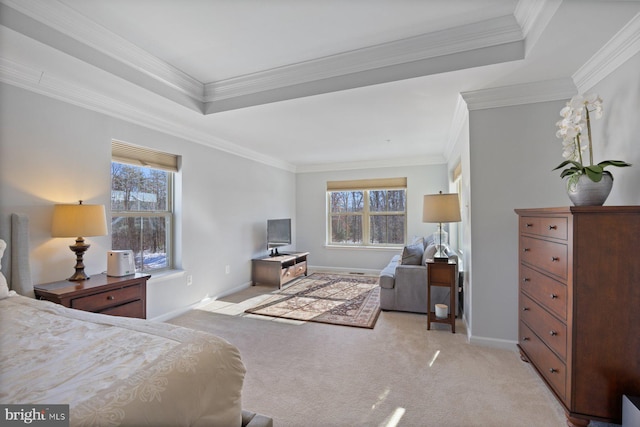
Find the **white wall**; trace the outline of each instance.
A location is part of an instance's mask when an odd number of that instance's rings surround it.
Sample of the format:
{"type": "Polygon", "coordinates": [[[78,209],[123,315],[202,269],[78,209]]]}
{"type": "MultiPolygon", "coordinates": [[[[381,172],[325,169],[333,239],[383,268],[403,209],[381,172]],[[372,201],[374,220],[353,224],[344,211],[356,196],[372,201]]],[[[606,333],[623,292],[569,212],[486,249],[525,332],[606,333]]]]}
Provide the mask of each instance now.
{"type": "Polygon", "coordinates": [[[400,253],[401,249],[387,250],[382,249],[326,248],[327,221],[326,190],[327,181],[395,177],[407,177],[407,235],[409,239],[413,236],[421,236],[432,234],[437,227],[433,224],[422,223],[423,195],[449,191],[446,164],[433,165],[352,170],[308,173],[299,173],[296,178],[297,246],[300,250],[310,251],[309,264],[314,267],[329,267],[357,271],[378,271],[385,267],[392,255],[400,253]]]}
{"type": "MultiPolygon", "coordinates": [[[[470,144],[470,170],[472,271],[469,285],[471,289],[471,341],[493,345],[508,345],[517,342],[517,228],[517,217],[512,210],[519,208],[566,206],[570,204],[558,171],[551,170],[562,161],[560,140],[555,137],[555,125],[565,101],[559,101],[470,111],[469,120],[470,144]]],[[[604,118],[593,123],[595,162],[610,159],[624,160],[633,164],[632,168],[610,168],[615,178],[613,190],[605,205],[638,205],[640,201],[640,151],[638,147],[640,99],[640,53],[587,92],[596,92],[604,99],[604,118]]]]}
{"type": "Polygon", "coordinates": [[[614,175],[614,184],[610,195],[605,204],[610,205],[640,205],[640,70],[640,53],[638,53],[592,88],[587,90],[587,93],[598,93],[603,100],[604,113],[602,119],[595,121],[592,126],[594,150],[594,162],[599,162],[605,160],[623,160],[633,165],[629,168],[606,168],[614,175]]]}
{"type": "MultiPolygon", "coordinates": [[[[178,192],[182,193],[182,210],[176,237],[180,265],[184,272],[164,279],[152,278],[148,288],[148,317],[152,318],[185,308],[208,296],[217,296],[250,283],[250,259],[266,252],[266,219],[270,217],[295,217],[295,179],[294,174],[232,155],[7,85],[1,85],[0,91],[0,238],[10,240],[10,213],[17,212],[28,214],[30,221],[30,245],[33,282],[40,283],[60,280],[72,275],[75,256],[68,248],[74,239],[50,238],[50,221],[54,203],[73,203],[80,199],[109,207],[111,140],[116,139],[176,154],[182,155],[182,170],[178,179],[178,192]],[[193,285],[186,286],[186,274],[193,275],[193,285]],[[225,274],[225,265],[230,265],[230,274],[225,274]]],[[[106,251],[110,249],[110,236],[86,238],[91,247],[85,256],[86,273],[96,274],[106,270],[106,251]]],[[[8,260],[3,260],[3,270],[8,267],[8,260]]]]}

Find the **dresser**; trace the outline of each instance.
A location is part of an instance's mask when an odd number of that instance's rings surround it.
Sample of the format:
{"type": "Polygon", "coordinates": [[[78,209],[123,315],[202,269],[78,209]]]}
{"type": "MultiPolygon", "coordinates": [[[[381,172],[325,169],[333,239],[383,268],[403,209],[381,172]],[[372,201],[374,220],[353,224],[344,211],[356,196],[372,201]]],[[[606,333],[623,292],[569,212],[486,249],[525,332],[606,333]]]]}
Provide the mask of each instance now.
{"type": "Polygon", "coordinates": [[[601,206],[539,209],[516,209],[519,219],[519,347],[522,359],[531,363],[563,406],[570,426],[586,426],[593,420],[621,423],[622,395],[640,395],[640,206],[601,206]]]}
{"type": "Polygon", "coordinates": [[[89,280],[79,281],[71,281],[65,280],[57,282],[35,285],[34,289],[36,298],[51,301],[72,308],[87,311],[118,316],[141,318],[146,318],[146,284],[151,275],[136,273],[136,274],[120,277],[111,277],[104,274],[92,275],[89,280]]]}

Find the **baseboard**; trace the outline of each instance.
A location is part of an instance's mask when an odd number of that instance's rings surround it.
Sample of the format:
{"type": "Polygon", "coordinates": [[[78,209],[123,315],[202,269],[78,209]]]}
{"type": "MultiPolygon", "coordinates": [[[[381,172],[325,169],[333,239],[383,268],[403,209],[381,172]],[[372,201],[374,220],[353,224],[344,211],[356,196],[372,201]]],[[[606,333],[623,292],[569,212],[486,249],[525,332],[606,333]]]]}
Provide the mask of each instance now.
{"type": "Polygon", "coordinates": [[[201,301],[193,303],[185,307],[182,307],[172,311],[156,317],[147,320],[159,322],[164,322],[168,320],[183,314],[193,309],[195,309],[209,302],[248,288],[252,285],[251,281],[246,283],[238,286],[227,290],[222,293],[215,296],[209,297],[201,301]]]}
{"type": "Polygon", "coordinates": [[[470,344],[496,348],[513,351],[517,351],[517,341],[498,339],[495,338],[481,337],[470,335],[468,338],[470,344]]]}
{"type": "Polygon", "coordinates": [[[252,286],[254,284],[250,281],[243,284],[237,286],[233,288],[225,290],[223,293],[217,295],[210,298],[212,300],[219,299],[243,290],[248,288],[252,286]]]}
{"type": "Polygon", "coordinates": [[[202,302],[197,302],[185,307],[182,307],[167,313],[157,316],[153,318],[147,319],[148,320],[156,322],[164,322],[168,320],[183,314],[189,311],[198,306],[202,302]]]}

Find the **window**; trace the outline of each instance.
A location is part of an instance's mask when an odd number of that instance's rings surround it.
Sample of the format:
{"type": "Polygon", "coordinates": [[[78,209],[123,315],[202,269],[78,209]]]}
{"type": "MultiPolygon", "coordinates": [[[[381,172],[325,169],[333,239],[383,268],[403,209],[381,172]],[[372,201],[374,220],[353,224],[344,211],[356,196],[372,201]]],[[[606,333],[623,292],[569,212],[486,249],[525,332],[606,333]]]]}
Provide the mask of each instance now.
{"type": "Polygon", "coordinates": [[[172,155],[114,141],[112,141],[111,188],[112,250],[133,250],[136,264],[136,269],[141,272],[149,272],[173,267],[172,256],[172,249],[174,174],[177,170],[177,156],[172,155]]]}
{"type": "Polygon", "coordinates": [[[406,230],[406,178],[396,178],[392,179],[347,181],[332,181],[327,184],[328,214],[328,245],[377,246],[403,246],[405,242],[406,230]]]}

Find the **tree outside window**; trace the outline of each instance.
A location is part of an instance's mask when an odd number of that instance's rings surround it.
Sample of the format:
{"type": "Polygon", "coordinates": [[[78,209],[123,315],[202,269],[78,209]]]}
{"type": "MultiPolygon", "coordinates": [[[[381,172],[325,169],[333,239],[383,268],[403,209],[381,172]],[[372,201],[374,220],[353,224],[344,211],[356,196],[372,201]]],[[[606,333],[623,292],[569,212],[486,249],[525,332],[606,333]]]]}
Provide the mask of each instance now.
{"type": "Polygon", "coordinates": [[[111,190],[112,234],[112,248],[116,250],[133,249],[136,265],[136,270],[143,272],[171,268],[171,236],[173,173],[157,169],[113,162],[111,166],[112,185],[111,190]]]}
{"type": "Polygon", "coordinates": [[[383,189],[368,189],[366,190],[340,191],[332,191],[328,192],[330,220],[329,244],[338,245],[369,246],[387,246],[404,245],[406,232],[406,189],[387,190],[383,189]]]}

